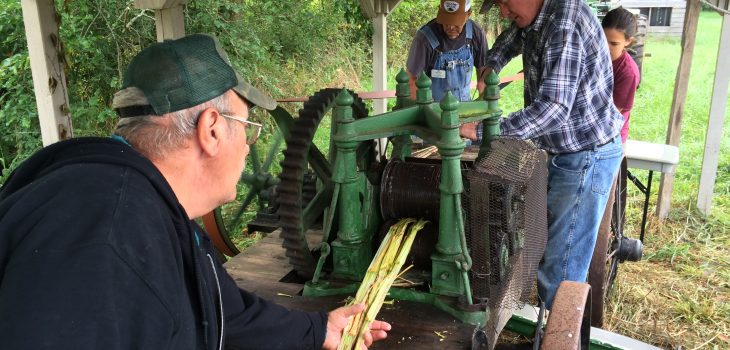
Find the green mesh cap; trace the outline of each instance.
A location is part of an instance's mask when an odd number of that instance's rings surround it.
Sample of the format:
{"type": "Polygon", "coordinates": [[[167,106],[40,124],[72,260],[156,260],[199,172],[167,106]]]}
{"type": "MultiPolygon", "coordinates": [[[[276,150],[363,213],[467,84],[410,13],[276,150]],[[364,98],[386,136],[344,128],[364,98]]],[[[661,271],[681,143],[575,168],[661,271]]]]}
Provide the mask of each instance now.
{"type": "Polygon", "coordinates": [[[256,105],[268,110],[276,109],[276,103],[272,98],[256,89],[244,80],[232,67],[226,54],[215,37],[202,34],[194,34],[175,40],[170,40],[155,44],[141,51],[130,63],[124,75],[123,89],[115,95],[113,106],[121,117],[131,117],[143,115],[161,115],[189,108],[210,100],[232,89],[251,104],[256,105]],[[117,95],[124,95],[125,90],[131,90],[144,94],[138,98],[129,98],[129,92],[125,98],[117,98],[117,95]]]}

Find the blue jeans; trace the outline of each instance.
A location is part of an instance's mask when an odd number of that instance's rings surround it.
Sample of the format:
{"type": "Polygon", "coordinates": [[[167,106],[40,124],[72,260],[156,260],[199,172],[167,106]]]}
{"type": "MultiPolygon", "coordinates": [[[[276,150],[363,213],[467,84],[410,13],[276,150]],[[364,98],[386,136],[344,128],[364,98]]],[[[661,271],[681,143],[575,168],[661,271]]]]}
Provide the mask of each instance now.
{"type": "Polygon", "coordinates": [[[538,291],[547,308],[550,309],[560,282],[566,280],[585,282],[597,237],[598,230],[614,179],[620,164],[623,153],[620,136],[610,142],[594,149],[571,153],[551,155],[548,158],[548,240],[543,257],[538,269],[538,291]]]}

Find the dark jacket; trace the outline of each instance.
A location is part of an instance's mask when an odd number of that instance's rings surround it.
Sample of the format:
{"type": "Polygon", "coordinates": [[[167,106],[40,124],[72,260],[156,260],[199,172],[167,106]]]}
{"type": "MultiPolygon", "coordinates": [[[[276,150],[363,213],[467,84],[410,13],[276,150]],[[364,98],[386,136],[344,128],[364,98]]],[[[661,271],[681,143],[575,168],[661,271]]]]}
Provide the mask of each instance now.
{"type": "Polygon", "coordinates": [[[222,329],[225,349],[320,349],[326,328],[326,314],[290,311],[239,289],[217,260],[207,235],[195,222],[190,220],[164,177],[151,162],[122,142],[99,138],[82,138],[61,142],[45,148],[30,158],[15,171],[0,190],[0,348],[9,349],[219,349],[222,329]]]}

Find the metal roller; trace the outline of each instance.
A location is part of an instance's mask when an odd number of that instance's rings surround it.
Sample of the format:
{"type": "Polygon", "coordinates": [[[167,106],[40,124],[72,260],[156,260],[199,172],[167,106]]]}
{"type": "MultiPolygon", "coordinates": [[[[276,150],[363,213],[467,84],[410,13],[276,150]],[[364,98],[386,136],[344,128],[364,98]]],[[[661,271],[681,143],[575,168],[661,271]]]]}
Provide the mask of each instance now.
{"type": "Polygon", "coordinates": [[[433,222],[438,222],[439,218],[440,193],[439,188],[441,173],[441,166],[437,163],[406,162],[394,161],[386,165],[383,173],[380,190],[380,206],[382,215],[385,220],[411,217],[416,218],[423,218],[433,222]]]}

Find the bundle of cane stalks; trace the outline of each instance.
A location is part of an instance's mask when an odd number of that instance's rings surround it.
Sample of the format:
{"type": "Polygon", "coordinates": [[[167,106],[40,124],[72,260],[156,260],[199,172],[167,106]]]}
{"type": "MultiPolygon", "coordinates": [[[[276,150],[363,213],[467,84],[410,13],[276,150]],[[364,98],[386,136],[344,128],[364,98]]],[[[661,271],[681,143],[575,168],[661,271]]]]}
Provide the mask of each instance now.
{"type": "Polygon", "coordinates": [[[365,305],[365,310],[352,318],[344,331],[338,350],[349,350],[362,349],[364,344],[364,337],[381,308],[391,286],[397,278],[414,241],[416,233],[424,227],[427,221],[408,218],[401,220],[391,227],[371,263],[351,305],[361,303],[365,305]]]}

